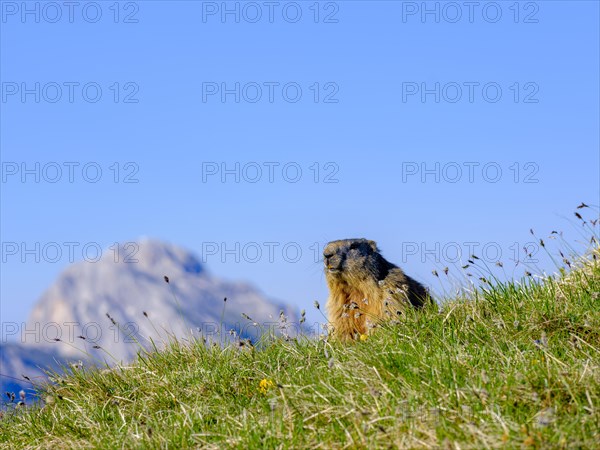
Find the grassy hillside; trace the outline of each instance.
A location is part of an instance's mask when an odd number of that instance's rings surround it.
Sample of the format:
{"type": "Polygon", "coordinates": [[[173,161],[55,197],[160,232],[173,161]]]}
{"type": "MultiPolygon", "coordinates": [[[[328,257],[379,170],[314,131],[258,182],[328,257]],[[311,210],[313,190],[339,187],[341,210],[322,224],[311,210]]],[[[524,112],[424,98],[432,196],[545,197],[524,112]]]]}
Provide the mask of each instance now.
{"type": "Polygon", "coordinates": [[[246,345],[212,346],[198,342],[190,345],[174,342],[167,351],[143,355],[133,366],[101,371],[73,368],[42,394],[46,405],[9,408],[0,421],[0,445],[4,448],[178,448],[195,447],[218,448],[392,448],[600,448],[600,269],[597,248],[568,273],[543,279],[533,276],[512,283],[487,283],[469,299],[459,299],[419,312],[410,312],[400,318],[400,323],[387,326],[349,346],[322,339],[268,339],[257,348],[246,345]]]}

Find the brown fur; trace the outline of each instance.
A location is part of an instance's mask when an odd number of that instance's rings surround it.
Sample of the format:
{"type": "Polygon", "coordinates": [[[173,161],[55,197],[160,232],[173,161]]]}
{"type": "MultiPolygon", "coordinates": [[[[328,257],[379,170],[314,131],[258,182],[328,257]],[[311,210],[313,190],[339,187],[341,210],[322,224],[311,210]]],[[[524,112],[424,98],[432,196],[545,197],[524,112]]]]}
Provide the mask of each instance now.
{"type": "Polygon", "coordinates": [[[327,303],[329,319],[333,327],[333,335],[341,340],[352,339],[366,333],[379,322],[394,319],[408,304],[420,309],[430,298],[426,290],[421,284],[404,274],[402,270],[382,257],[374,241],[363,239],[334,240],[326,246],[323,253],[326,277],[330,293],[327,303]]]}

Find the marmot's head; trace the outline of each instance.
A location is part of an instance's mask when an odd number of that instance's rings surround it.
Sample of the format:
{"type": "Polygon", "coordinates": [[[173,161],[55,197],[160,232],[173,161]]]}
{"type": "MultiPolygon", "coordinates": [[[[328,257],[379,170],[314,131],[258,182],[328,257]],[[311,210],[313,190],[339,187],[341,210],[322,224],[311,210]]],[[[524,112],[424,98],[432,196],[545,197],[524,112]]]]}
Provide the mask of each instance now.
{"type": "Polygon", "coordinates": [[[380,257],[377,245],[374,241],[365,239],[346,239],[329,242],[323,252],[325,271],[327,277],[343,278],[347,276],[354,277],[361,274],[367,275],[372,268],[378,257],[380,257]]]}

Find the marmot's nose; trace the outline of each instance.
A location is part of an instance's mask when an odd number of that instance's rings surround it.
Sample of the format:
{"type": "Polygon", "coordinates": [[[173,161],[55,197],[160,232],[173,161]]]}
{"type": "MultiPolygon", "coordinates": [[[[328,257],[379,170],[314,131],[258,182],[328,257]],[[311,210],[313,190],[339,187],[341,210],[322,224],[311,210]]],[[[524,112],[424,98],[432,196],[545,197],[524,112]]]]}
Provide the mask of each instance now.
{"type": "Polygon", "coordinates": [[[323,254],[324,260],[325,265],[328,266],[329,264],[329,259],[334,255],[332,254],[323,254]]]}

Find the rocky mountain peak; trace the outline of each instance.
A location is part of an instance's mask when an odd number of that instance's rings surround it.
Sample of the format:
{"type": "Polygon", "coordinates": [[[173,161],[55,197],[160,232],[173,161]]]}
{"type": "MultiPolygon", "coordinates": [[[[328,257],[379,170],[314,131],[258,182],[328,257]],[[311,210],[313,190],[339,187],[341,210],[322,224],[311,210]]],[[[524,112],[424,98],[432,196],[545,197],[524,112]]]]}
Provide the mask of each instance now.
{"type": "MultiPolygon", "coordinates": [[[[75,263],[66,268],[42,295],[32,310],[26,326],[28,333],[21,335],[10,354],[15,358],[19,355],[52,355],[53,359],[100,361],[117,364],[125,364],[133,360],[142,347],[149,347],[150,341],[166,345],[174,335],[178,338],[203,337],[217,341],[232,328],[252,339],[258,338],[262,330],[275,328],[281,311],[285,311],[289,323],[294,323],[298,317],[295,308],[267,297],[255,287],[247,283],[223,280],[211,275],[192,252],[173,244],[150,238],[143,238],[104,250],[102,258],[95,262],[83,261],[75,263]],[[242,313],[252,317],[252,323],[242,317],[242,313]],[[164,279],[166,274],[171,281],[167,284],[164,279]]],[[[37,369],[33,367],[30,360],[12,363],[4,358],[4,366],[23,373],[26,365],[34,376],[37,369]]]]}

